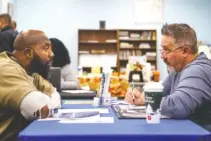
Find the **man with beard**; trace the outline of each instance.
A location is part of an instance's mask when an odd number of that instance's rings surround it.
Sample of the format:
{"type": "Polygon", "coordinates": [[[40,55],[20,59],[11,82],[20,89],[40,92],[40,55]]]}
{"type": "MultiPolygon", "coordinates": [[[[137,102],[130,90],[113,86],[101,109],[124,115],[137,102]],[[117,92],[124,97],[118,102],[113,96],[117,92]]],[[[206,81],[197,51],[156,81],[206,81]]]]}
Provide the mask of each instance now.
{"type": "Polygon", "coordinates": [[[0,86],[0,141],[14,141],[19,131],[21,130],[31,121],[38,118],[46,118],[52,115],[52,109],[61,107],[60,97],[56,90],[49,82],[44,79],[38,74],[33,72],[37,72],[34,68],[38,67],[42,67],[46,68],[51,61],[54,55],[51,49],[51,44],[49,40],[46,36],[42,31],[34,30],[28,30],[28,31],[20,33],[17,37],[14,42],[14,50],[12,54],[6,52],[0,53],[0,79],[1,77],[0,86]]]}
{"type": "MultiPolygon", "coordinates": [[[[161,103],[161,114],[174,118],[189,118],[203,126],[207,128],[211,121],[211,114],[210,116],[211,108],[211,72],[210,74],[211,66],[211,61],[206,57],[204,53],[198,54],[197,41],[196,33],[193,28],[186,24],[168,24],[163,26],[162,30],[161,47],[161,58],[165,61],[167,65],[172,67],[173,71],[169,75],[163,83],[164,89],[164,97],[161,103]]],[[[136,90],[134,94],[135,94],[135,99],[134,104],[141,105],[145,104],[145,99],[144,94],[136,90]]],[[[131,91],[128,91],[125,98],[125,101],[132,104],[133,100],[131,91]]]]}

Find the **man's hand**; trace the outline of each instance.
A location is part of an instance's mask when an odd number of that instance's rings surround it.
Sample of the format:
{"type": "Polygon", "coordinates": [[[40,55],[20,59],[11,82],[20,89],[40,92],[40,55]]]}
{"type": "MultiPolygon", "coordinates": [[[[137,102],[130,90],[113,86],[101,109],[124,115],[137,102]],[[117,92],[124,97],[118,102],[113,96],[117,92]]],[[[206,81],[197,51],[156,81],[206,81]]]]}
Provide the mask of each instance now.
{"type": "Polygon", "coordinates": [[[140,105],[144,105],[145,103],[145,97],[143,91],[142,94],[139,90],[135,89],[134,88],[133,93],[131,87],[126,94],[124,101],[130,104],[140,105]],[[134,94],[134,98],[135,98],[133,102],[133,96],[134,94]]]}

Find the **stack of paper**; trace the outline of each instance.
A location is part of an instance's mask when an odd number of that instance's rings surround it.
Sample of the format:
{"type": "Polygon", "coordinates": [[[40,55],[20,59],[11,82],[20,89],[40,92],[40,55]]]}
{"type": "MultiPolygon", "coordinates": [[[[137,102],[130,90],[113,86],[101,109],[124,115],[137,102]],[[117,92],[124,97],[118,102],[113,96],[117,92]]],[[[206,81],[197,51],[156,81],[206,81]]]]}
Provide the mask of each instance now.
{"type": "MultiPolygon", "coordinates": [[[[119,118],[146,118],[146,115],[145,106],[141,106],[129,105],[124,105],[119,104],[115,105],[112,105],[112,109],[114,110],[118,117],[119,118]]],[[[161,118],[170,118],[168,117],[161,115],[161,118]]]]}
{"type": "Polygon", "coordinates": [[[99,109],[95,108],[97,109],[60,109],[59,108],[58,113],[54,114],[54,116],[49,118],[43,119],[39,119],[38,121],[58,120],[60,124],[61,123],[114,123],[113,117],[100,117],[100,114],[104,114],[109,113],[108,109],[104,108],[99,109]]]}

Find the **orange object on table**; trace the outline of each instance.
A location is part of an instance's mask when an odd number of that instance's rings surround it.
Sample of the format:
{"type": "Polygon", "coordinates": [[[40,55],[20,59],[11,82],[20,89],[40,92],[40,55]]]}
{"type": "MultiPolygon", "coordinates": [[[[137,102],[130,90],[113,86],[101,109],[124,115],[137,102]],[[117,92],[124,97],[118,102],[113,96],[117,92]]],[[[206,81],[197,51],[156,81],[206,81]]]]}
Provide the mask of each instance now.
{"type": "Polygon", "coordinates": [[[159,82],[160,78],[160,72],[158,70],[154,70],[152,71],[153,75],[153,81],[158,82],[159,82]]]}

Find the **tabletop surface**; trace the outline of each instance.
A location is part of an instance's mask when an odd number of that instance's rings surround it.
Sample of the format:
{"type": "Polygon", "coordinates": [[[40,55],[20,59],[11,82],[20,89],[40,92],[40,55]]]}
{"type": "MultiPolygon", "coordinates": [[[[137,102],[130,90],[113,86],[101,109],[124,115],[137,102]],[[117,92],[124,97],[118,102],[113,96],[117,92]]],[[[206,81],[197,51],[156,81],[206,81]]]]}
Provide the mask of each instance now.
{"type": "MultiPolygon", "coordinates": [[[[171,137],[169,136],[179,137],[199,137],[208,136],[210,133],[201,127],[189,120],[181,120],[165,119],[161,119],[161,123],[152,125],[153,124],[147,124],[145,119],[118,119],[109,106],[109,114],[104,114],[100,116],[105,116],[114,117],[114,123],[105,123],[95,124],[97,123],[89,124],[62,124],[57,121],[35,121],[32,123],[21,132],[20,131],[19,137],[68,137],[72,137],[81,136],[85,137],[92,136],[98,137],[99,136],[120,136],[122,137],[131,136],[135,137],[136,136],[142,137],[141,136],[147,137],[148,136],[152,137],[154,136],[171,137]]],[[[79,104],[75,105],[63,104],[63,108],[95,108],[88,104],[79,104]]]]}

